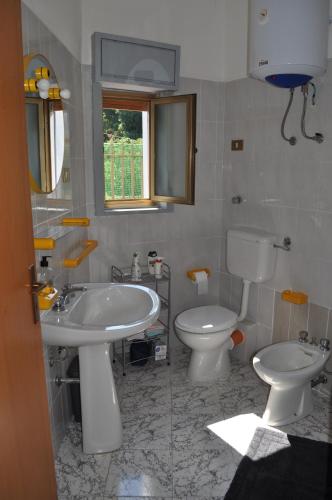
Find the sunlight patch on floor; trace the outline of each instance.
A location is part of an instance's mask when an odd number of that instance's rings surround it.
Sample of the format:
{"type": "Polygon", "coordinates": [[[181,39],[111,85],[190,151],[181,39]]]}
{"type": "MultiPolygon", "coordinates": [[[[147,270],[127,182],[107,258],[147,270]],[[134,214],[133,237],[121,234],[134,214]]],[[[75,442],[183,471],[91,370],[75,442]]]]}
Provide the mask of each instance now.
{"type": "Polygon", "coordinates": [[[276,433],[286,434],[281,431],[266,424],[262,418],[253,413],[249,414],[244,414],[240,415],[208,425],[208,429],[222,439],[243,456],[246,454],[252,441],[257,429],[260,428],[268,429],[276,433]]]}

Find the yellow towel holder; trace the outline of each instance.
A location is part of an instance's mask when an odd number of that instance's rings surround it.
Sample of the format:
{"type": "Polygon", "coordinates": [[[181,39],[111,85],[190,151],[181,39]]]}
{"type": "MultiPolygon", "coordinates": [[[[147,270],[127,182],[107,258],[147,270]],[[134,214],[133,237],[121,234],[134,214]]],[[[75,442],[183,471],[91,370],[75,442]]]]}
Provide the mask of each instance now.
{"type": "Polygon", "coordinates": [[[84,243],[84,248],[82,252],[75,258],[68,258],[64,260],[64,267],[69,268],[74,268],[78,267],[85,258],[98,246],[98,242],[95,240],[86,240],[84,243]]]}
{"type": "Polygon", "coordinates": [[[34,238],[34,249],[37,250],[52,250],[55,248],[56,244],[55,240],[52,238],[34,238]]]}
{"type": "Polygon", "coordinates": [[[63,218],[61,222],[61,225],[66,226],[82,226],[86,227],[90,225],[90,219],[87,217],[75,217],[77,218],[71,217],[65,217],[67,218],[63,218]]]}

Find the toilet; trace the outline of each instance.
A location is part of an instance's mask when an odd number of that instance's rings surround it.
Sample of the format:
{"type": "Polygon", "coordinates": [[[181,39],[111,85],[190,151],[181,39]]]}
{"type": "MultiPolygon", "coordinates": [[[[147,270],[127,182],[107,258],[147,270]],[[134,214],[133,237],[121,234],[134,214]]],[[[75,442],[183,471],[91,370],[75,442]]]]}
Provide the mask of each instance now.
{"type": "Polygon", "coordinates": [[[276,239],[275,235],[256,228],[238,227],[229,230],[227,234],[227,265],[229,272],[243,280],[243,287],[241,309],[239,314],[219,305],[202,306],[183,311],[175,318],[175,332],[181,342],[192,349],[188,370],[188,377],[194,382],[207,382],[229,377],[230,369],[229,350],[233,348],[234,343],[231,337],[236,327],[237,323],[246,317],[248,308],[249,291],[251,282],[261,283],[272,278],[275,269],[276,251],[274,246],[276,239]]]}
{"type": "Polygon", "coordinates": [[[268,425],[275,426],[283,426],[294,422],[308,415],[313,410],[311,381],[321,372],[329,358],[331,351],[316,346],[295,341],[288,341],[266,346],[256,354],[253,360],[253,367],[259,377],[271,386],[269,397],[263,418],[268,425]]]}

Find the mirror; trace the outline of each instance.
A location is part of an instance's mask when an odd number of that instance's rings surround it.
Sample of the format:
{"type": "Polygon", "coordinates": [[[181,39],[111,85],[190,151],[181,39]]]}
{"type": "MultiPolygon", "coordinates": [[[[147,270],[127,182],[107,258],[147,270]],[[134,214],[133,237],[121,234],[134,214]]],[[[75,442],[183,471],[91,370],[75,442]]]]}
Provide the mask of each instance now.
{"type": "Polygon", "coordinates": [[[65,149],[65,124],[63,106],[60,93],[61,93],[55,74],[47,59],[39,54],[25,56],[24,63],[25,81],[24,79],[26,121],[30,183],[32,190],[39,193],[51,193],[58,183],[61,176],[65,149]]]}

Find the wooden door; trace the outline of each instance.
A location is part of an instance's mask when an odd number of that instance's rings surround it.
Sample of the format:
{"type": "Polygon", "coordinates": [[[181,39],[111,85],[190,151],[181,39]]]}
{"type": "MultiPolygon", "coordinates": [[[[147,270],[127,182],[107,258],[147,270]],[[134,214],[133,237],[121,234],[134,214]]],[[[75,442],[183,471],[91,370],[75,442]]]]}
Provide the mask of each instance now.
{"type": "Polygon", "coordinates": [[[31,205],[27,163],[23,85],[23,54],[21,34],[21,9],[20,0],[1,0],[0,5],[0,150],[0,344],[0,498],[4,500],[56,500],[56,490],[45,382],[40,325],[34,324],[29,285],[29,266],[34,263],[31,205]]]}

